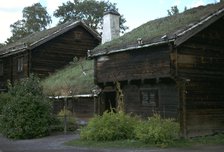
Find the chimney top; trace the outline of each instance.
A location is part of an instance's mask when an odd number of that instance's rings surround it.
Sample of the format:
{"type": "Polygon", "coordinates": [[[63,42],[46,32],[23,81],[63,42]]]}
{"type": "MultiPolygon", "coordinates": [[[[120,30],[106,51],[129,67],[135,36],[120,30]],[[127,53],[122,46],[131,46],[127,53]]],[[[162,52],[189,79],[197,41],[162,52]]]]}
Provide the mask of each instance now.
{"type": "Polygon", "coordinates": [[[119,16],[121,15],[114,9],[111,9],[107,10],[105,13],[104,11],[104,15],[111,14],[119,16]]]}
{"type": "Polygon", "coordinates": [[[104,44],[104,43],[112,40],[119,37],[120,31],[119,21],[120,19],[120,14],[116,11],[117,10],[112,9],[108,10],[108,11],[104,13],[103,20],[103,27],[102,40],[102,44],[104,44]]]}

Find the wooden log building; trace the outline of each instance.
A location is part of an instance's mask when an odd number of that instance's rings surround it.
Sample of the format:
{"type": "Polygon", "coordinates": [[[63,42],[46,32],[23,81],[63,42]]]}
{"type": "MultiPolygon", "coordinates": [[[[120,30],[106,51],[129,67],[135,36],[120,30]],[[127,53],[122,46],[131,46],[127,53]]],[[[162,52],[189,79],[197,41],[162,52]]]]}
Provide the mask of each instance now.
{"type": "Polygon", "coordinates": [[[70,62],[73,61],[74,56],[78,58],[87,56],[87,50],[95,48],[99,44],[101,40],[100,35],[89,27],[82,21],[78,21],[74,22],[68,22],[44,31],[34,33],[17,41],[14,43],[5,46],[0,49],[0,89],[2,90],[6,88],[6,84],[9,79],[13,83],[18,80],[22,78],[27,77],[32,73],[33,73],[41,78],[43,78],[53,73],[57,70],[62,68],[70,62]]]}
{"type": "Polygon", "coordinates": [[[184,11],[183,13],[154,20],[147,23],[118,38],[114,39],[99,46],[92,50],[90,55],[94,60],[94,73],[95,82],[102,90],[102,94],[99,103],[99,111],[102,112],[112,106],[116,107],[117,103],[116,101],[115,82],[119,81],[123,90],[126,112],[138,114],[146,117],[150,116],[154,113],[158,113],[162,116],[175,118],[179,121],[181,128],[181,132],[184,137],[189,137],[210,134],[224,131],[224,3],[221,2],[216,4],[210,4],[206,6],[201,6],[184,11]]]}

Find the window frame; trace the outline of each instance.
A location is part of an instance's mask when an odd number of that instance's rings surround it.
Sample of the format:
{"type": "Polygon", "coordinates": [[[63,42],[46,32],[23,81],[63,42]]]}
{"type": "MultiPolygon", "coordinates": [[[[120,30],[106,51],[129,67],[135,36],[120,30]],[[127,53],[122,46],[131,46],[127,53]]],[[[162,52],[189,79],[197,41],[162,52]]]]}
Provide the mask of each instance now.
{"type": "Polygon", "coordinates": [[[150,106],[159,107],[159,89],[155,88],[144,88],[140,89],[140,101],[142,106],[150,106]]]}
{"type": "Polygon", "coordinates": [[[4,74],[4,66],[2,61],[0,59],[0,76],[3,76],[4,74]]]}
{"type": "Polygon", "coordinates": [[[19,56],[17,60],[17,72],[23,72],[24,68],[23,65],[24,67],[24,56],[19,56]]]}

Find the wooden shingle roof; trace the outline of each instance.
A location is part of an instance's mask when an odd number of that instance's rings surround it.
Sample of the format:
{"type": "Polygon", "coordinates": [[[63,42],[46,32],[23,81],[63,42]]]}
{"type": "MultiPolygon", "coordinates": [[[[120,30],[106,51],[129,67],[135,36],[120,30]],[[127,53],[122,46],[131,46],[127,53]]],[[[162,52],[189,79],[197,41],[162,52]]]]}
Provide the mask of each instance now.
{"type": "Polygon", "coordinates": [[[215,4],[211,4],[190,9],[182,13],[172,16],[156,19],[148,22],[142,25],[128,33],[127,33],[120,37],[97,47],[90,52],[91,57],[123,51],[131,50],[139,48],[146,47],[163,44],[170,42],[174,42],[175,45],[179,45],[186,40],[195,34],[220,18],[224,16],[224,3],[222,2],[215,4]],[[142,39],[142,43],[139,43],[136,41],[142,39]]]}
{"type": "Polygon", "coordinates": [[[96,39],[100,40],[101,38],[99,34],[95,31],[93,30],[82,21],[70,21],[52,28],[42,31],[31,34],[15,42],[5,46],[0,49],[0,56],[7,55],[15,54],[16,53],[27,50],[28,49],[32,49],[54,38],[74,28],[78,26],[82,26],[83,27],[93,35],[96,39]]]}

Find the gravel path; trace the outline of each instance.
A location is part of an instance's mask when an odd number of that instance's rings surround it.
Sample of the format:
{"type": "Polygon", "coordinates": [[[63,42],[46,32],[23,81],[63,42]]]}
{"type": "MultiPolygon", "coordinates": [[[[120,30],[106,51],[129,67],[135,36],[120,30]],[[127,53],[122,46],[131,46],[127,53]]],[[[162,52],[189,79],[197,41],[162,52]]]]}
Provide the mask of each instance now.
{"type": "Polygon", "coordinates": [[[113,148],[107,149],[100,149],[82,148],[67,146],[63,145],[63,143],[69,141],[73,139],[78,139],[79,137],[78,135],[70,134],[68,135],[55,135],[47,137],[37,139],[25,140],[10,140],[0,136],[0,152],[223,152],[224,146],[224,145],[216,146],[197,147],[191,148],[180,149],[176,148],[162,149],[158,148],[142,149],[117,149],[113,148]]]}

